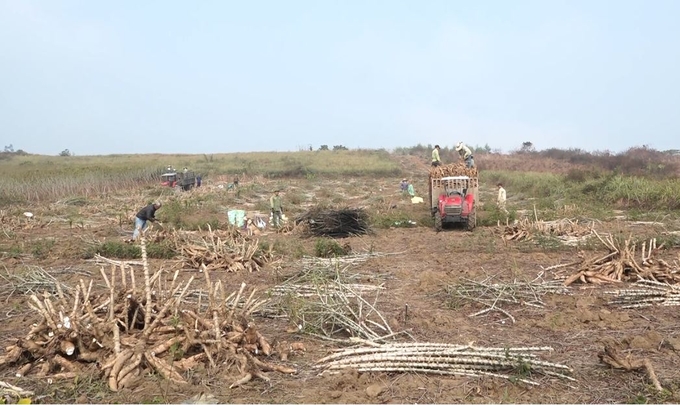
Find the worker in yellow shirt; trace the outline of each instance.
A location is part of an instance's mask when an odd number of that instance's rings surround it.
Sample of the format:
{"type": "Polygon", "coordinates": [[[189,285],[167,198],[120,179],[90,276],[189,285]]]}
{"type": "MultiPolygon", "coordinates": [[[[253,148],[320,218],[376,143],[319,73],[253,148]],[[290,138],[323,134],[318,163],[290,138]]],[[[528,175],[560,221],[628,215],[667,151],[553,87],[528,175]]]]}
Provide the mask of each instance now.
{"type": "Polygon", "coordinates": [[[434,167],[442,165],[441,164],[441,160],[439,154],[440,146],[436,144],[432,152],[432,161],[431,165],[434,167]]]}

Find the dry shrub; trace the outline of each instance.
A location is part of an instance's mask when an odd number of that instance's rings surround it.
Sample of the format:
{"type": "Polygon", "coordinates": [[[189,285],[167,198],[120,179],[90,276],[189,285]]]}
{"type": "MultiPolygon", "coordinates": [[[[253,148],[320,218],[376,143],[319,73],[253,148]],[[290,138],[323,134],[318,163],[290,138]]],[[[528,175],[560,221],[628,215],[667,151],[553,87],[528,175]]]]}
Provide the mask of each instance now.
{"type": "Polygon", "coordinates": [[[647,147],[634,147],[618,154],[607,151],[588,152],[580,149],[561,149],[553,148],[535,152],[523,153],[517,152],[505,155],[495,154],[482,154],[476,157],[478,165],[485,170],[512,171],[531,171],[561,173],[568,173],[573,170],[582,170],[584,175],[589,175],[594,173],[611,172],[626,175],[644,176],[655,178],[666,178],[676,176],[680,173],[680,158],[674,154],[655,150],[647,147]]]}

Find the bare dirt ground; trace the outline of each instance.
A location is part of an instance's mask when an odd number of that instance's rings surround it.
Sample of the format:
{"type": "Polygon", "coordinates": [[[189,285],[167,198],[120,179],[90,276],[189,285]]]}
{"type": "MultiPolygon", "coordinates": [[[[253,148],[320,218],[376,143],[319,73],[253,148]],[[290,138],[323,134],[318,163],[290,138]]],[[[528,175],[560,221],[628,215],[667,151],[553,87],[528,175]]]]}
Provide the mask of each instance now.
{"type": "MultiPolygon", "coordinates": [[[[49,382],[35,377],[16,378],[13,367],[0,368],[0,380],[36,391],[34,400],[46,403],[142,403],[183,402],[200,393],[208,393],[222,403],[611,403],[680,402],[680,316],[676,306],[625,310],[609,306],[604,291],[613,287],[573,284],[566,295],[546,296],[546,308],[520,306],[510,309],[517,323],[497,312],[475,317],[468,316],[484,307],[468,304],[450,306],[444,288],[467,279],[479,280],[494,275],[497,281],[531,280],[542,274],[549,280],[554,274],[541,268],[571,261],[576,253],[574,248],[544,249],[537,245],[504,243],[493,228],[477,228],[473,233],[454,229],[436,234],[430,227],[378,229],[374,235],[348,238],[353,251],[359,253],[369,251],[397,254],[371,258],[355,267],[356,272],[371,274],[385,283],[386,291],[381,294],[378,305],[394,330],[407,330],[416,341],[465,344],[471,342],[479,346],[550,346],[555,350],[544,359],[573,367],[575,382],[543,377],[538,387],[491,377],[451,377],[409,373],[360,373],[351,370],[335,376],[320,376],[311,366],[339,345],[290,331],[291,324],[285,319],[256,317],[253,321],[269,340],[302,341],[307,351],[290,358],[289,363],[299,370],[295,375],[272,373],[268,382],[256,379],[240,387],[228,389],[236,376],[208,370],[192,370],[189,386],[177,386],[155,375],[147,375],[134,387],[113,394],[97,376],[84,376],[74,380],[49,382]],[[650,360],[666,392],[657,394],[643,373],[615,370],[599,361],[598,355],[606,338],[621,341],[625,354],[650,360]]],[[[8,274],[25,271],[26,266],[40,266],[65,283],[75,283],[78,278],[97,278],[99,266],[78,257],[86,239],[121,238],[117,228],[117,218],[95,221],[85,228],[72,228],[66,222],[54,222],[43,228],[24,229],[17,227],[11,241],[6,237],[2,243],[6,251],[11,246],[22,245],[24,253],[4,258],[2,271],[8,274]],[[54,237],[54,244],[47,255],[27,254],[36,241],[54,237]]],[[[0,313],[0,335],[4,347],[25,334],[38,317],[28,308],[23,291],[16,291],[4,299],[0,313]]],[[[287,274],[294,274],[300,267],[298,259],[283,256],[280,262],[259,272],[214,272],[229,290],[236,290],[242,282],[263,291],[275,285],[287,274]]],[[[289,244],[293,238],[310,253],[315,239],[301,239],[296,235],[269,234],[262,239],[289,244]]],[[[176,261],[151,260],[151,268],[175,269],[176,261]]],[[[601,224],[601,231],[631,230],[618,222],[601,224]]],[[[635,233],[654,235],[658,229],[635,227],[635,233]]],[[[183,270],[181,277],[197,276],[197,270],[183,270]]],[[[679,253],[672,249],[663,253],[671,259],[679,253]]],[[[392,200],[399,201],[398,193],[389,190],[392,200]]],[[[421,205],[410,209],[419,212],[427,209],[421,205]]],[[[36,212],[46,212],[46,207],[34,207],[36,212]]]]}

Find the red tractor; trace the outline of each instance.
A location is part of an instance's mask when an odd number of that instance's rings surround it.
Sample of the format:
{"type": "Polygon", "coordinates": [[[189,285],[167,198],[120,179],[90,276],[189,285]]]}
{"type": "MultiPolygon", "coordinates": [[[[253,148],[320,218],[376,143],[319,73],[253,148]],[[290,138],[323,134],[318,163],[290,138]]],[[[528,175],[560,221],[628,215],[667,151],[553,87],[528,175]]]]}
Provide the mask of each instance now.
{"type": "Polygon", "coordinates": [[[430,206],[434,221],[434,227],[437,232],[441,231],[446,224],[462,224],[469,230],[473,230],[476,225],[476,199],[478,188],[478,182],[477,178],[471,178],[467,176],[451,176],[453,177],[431,178],[429,191],[430,197],[430,206]]]}
{"type": "Polygon", "coordinates": [[[183,191],[187,191],[194,187],[196,182],[196,177],[193,171],[184,170],[181,172],[177,172],[170,167],[161,176],[161,185],[179,189],[183,191]]]}

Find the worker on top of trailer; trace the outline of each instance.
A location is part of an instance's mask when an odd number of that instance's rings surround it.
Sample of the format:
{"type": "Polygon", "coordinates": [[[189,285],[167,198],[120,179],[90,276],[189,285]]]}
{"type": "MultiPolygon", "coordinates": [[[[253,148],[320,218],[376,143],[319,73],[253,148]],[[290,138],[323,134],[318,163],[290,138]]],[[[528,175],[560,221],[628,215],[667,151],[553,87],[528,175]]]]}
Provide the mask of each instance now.
{"type": "Polygon", "coordinates": [[[436,144],[432,152],[432,161],[431,165],[434,167],[442,165],[441,164],[441,160],[439,154],[440,146],[436,144]]]}
{"type": "Polygon", "coordinates": [[[471,151],[466,145],[461,142],[458,142],[458,143],[455,148],[455,149],[464,160],[468,169],[474,167],[474,160],[473,155],[471,151]]]}

